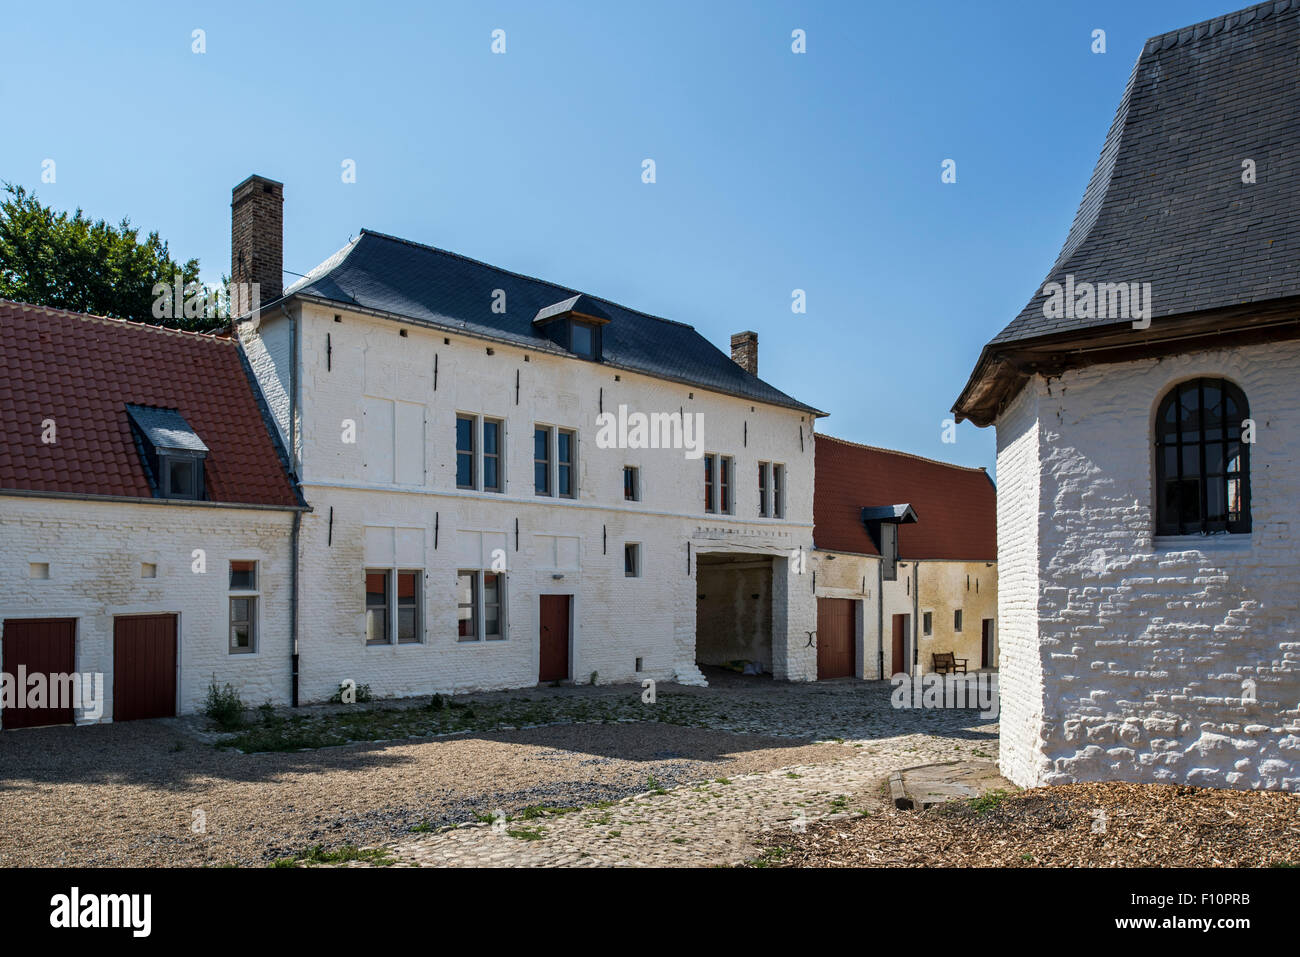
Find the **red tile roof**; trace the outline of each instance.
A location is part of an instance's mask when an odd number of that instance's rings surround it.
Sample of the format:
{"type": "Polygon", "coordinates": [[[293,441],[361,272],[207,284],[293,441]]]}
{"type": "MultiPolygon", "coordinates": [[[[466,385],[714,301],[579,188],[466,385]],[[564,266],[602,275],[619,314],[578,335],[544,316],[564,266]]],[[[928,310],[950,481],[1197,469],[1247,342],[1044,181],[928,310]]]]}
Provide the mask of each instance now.
{"type": "Polygon", "coordinates": [[[129,424],[126,403],[177,409],[210,449],[204,468],[208,501],[292,507],[300,504],[234,340],[0,300],[0,489],[153,498],[129,424]],[[56,442],[42,442],[43,421],[55,420],[56,442]]]}
{"type": "Polygon", "coordinates": [[[910,504],[917,513],[918,523],[899,525],[900,559],[996,560],[996,502],[994,486],[984,470],[947,464],[904,453],[865,446],[820,434],[815,437],[814,542],[818,549],[875,555],[879,553],[860,517],[862,507],[910,504]]]}

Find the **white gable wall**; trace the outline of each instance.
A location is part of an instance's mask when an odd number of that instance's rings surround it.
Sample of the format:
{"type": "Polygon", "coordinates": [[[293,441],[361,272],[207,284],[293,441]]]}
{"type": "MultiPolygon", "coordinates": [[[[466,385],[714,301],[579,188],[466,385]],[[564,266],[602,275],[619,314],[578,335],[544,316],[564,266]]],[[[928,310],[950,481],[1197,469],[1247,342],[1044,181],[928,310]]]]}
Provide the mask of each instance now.
{"type": "Polygon", "coordinates": [[[1165,781],[1222,786],[1295,790],[1300,787],[1300,552],[1294,537],[1300,495],[1300,420],[1296,415],[1296,384],[1300,379],[1300,344],[1250,346],[1076,370],[1049,381],[1034,379],[998,421],[1002,771],[1020,785],[1104,779],[1165,781]],[[1171,385],[1198,376],[1227,377],[1245,390],[1257,429],[1251,464],[1253,535],[1153,540],[1152,424],[1157,403],[1171,385]]]}

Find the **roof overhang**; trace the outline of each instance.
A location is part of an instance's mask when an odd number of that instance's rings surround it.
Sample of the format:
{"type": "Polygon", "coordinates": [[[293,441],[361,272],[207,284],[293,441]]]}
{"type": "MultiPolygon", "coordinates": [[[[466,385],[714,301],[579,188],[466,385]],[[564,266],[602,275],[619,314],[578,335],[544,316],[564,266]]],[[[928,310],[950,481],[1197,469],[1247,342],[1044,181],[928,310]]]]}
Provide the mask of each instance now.
{"type": "Polygon", "coordinates": [[[603,309],[589,297],[584,294],[580,294],[540,309],[532,321],[534,326],[541,326],[560,319],[575,318],[600,325],[608,324],[612,320],[603,309]]]}
{"type": "Polygon", "coordinates": [[[912,524],[919,520],[917,514],[911,505],[905,503],[893,505],[868,507],[861,508],[861,519],[863,523],[869,525],[873,523],[912,524]]]}
{"type": "Polygon", "coordinates": [[[1145,329],[1135,328],[1131,322],[1113,323],[1055,335],[1001,343],[995,340],[984,347],[969,380],[952,408],[958,422],[968,419],[980,428],[992,424],[1034,375],[1056,376],[1070,369],[1106,363],[1124,362],[1218,348],[1300,339],[1300,296],[1265,303],[1241,305],[1156,319],[1145,329]]]}

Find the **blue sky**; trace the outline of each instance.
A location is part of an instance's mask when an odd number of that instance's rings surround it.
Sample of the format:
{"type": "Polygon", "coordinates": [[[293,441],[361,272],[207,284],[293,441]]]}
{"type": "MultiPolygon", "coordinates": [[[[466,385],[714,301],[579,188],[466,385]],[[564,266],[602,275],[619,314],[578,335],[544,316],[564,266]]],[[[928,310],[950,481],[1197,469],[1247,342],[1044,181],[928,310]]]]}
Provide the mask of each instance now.
{"type": "Polygon", "coordinates": [[[732,331],[759,332],[761,377],[830,414],[819,431],[969,465],[994,466],[994,432],[962,424],[952,445],[942,442],[942,423],[985,342],[1016,314],[1042,280],[1065,236],[1133,64],[1146,37],[1231,11],[1235,0],[1010,3],[655,2],[375,3],[11,4],[5,9],[0,84],[6,115],[0,146],[0,179],[28,186],[51,205],[159,231],[178,258],[199,257],[208,281],[229,271],[229,189],[253,171],[285,182],[285,267],[304,273],[365,227],[435,245],[691,324],[725,350],[732,331]],[[956,160],[957,183],[940,183],[941,163],[956,160]],[[807,53],[791,53],[791,31],[806,31],[807,53]],[[807,313],[791,312],[793,289],[806,290],[807,313]],[[506,54],[490,52],[494,29],[505,30],[506,54]],[[56,160],[56,182],[40,182],[44,159],[56,160]],[[1106,30],[1106,53],[1091,52],[1094,29],[1106,30]],[[645,158],[656,161],[656,183],[641,182],[645,158]],[[205,30],[206,53],[191,52],[195,29],[205,30]],[[341,181],[346,158],[356,162],[356,183],[341,181]]]}

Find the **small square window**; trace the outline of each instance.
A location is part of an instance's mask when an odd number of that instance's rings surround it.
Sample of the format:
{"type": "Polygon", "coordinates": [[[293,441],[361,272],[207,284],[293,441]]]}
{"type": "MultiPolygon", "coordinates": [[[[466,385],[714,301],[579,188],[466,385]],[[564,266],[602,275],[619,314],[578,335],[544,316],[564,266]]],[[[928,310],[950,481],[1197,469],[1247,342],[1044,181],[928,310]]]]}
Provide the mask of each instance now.
{"type": "Polygon", "coordinates": [[[202,479],[203,459],[173,453],[158,455],[158,477],[161,497],[199,500],[203,499],[203,484],[202,479]]]}
{"type": "Polygon", "coordinates": [[[37,580],[48,580],[50,577],[50,565],[46,562],[33,562],[29,564],[29,578],[37,580]]]}
{"type": "Polygon", "coordinates": [[[229,586],[231,591],[255,591],[257,587],[257,561],[245,560],[231,560],[230,565],[230,582],[229,586]]]}
{"type": "Polygon", "coordinates": [[[157,565],[154,563],[146,563],[141,563],[140,570],[140,577],[143,579],[157,579],[157,565]]]}
{"type": "Polygon", "coordinates": [[[641,552],[639,543],[626,543],[624,551],[625,553],[625,577],[641,577],[641,552]]]}

